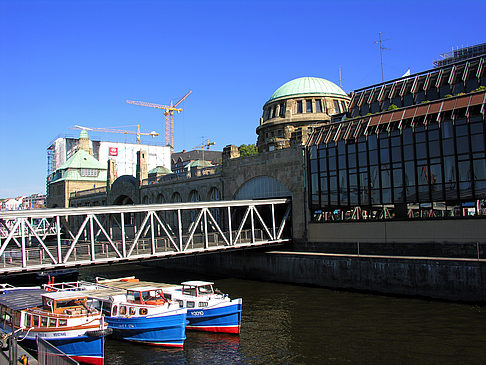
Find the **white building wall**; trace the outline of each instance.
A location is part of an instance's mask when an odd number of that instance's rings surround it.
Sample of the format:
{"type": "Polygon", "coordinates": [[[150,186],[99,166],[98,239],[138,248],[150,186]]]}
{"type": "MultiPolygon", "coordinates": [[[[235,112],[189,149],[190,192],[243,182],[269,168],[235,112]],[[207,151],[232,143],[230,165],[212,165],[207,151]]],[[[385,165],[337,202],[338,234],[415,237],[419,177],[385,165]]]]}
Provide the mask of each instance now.
{"type": "Polygon", "coordinates": [[[100,142],[99,157],[99,162],[107,163],[108,159],[114,159],[117,164],[117,176],[128,175],[136,176],[136,156],[138,151],[143,150],[147,152],[147,163],[148,171],[158,166],[162,166],[171,169],[171,161],[170,157],[171,151],[169,146],[160,146],[111,142],[100,142]]]}
{"type": "MultiPolygon", "coordinates": [[[[137,144],[123,143],[119,142],[95,141],[95,143],[99,143],[99,153],[98,160],[107,166],[108,159],[115,159],[117,166],[117,176],[128,175],[136,176],[136,155],[138,150],[145,150],[147,153],[147,165],[148,171],[158,166],[162,166],[171,169],[171,152],[170,147],[164,146],[137,144]]],[[[54,152],[54,171],[62,165],[72,154],[77,140],[70,139],[69,145],[74,147],[68,148],[67,138],[57,138],[50,147],[54,152]]],[[[90,140],[90,147],[93,148],[93,141],[90,140]]]]}

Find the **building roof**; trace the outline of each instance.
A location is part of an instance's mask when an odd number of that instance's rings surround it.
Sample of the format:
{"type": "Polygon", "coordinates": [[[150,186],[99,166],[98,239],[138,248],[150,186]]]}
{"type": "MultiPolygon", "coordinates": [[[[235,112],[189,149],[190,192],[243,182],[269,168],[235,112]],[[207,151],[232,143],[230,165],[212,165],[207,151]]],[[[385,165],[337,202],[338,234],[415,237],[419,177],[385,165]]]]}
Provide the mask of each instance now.
{"type": "Polygon", "coordinates": [[[214,165],[209,162],[210,161],[202,160],[194,160],[196,161],[192,161],[185,166],[185,168],[198,167],[211,167],[214,165]]]}
{"type": "Polygon", "coordinates": [[[163,166],[158,166],[148,171],[148,174],[169,174],[173,172],[169,169],[163,166]]]}
{"type": "Polygon", "coordinates": [[[76,153],[67,160],[64,164],[59,167],[60,170],[71,168],[78,168],[99,169],[106,170],[107,166],[100,162],[95,158],[87,152],[85,150],[79,149],[76,153]]]}
{"type": "Polygon", "coordinates": [[[268,101],[271,101],[282,98],[296,95],[309,94],[324,94],[330,96],[348,96],[339,86],[325,79],[313,77],[301,77],[288,82],[283,85],[276,90],[268,101]]]}
{"type": "Polygon", "coordinates": [[[171,154],[172,165],[176,165],[180,157],[182,162],[186,161],[199,160],[204,156],[204,160],[209,161],[213,163],[218,163],[218,160],[222,158],[222,151],[196,150],[190,151],[184,151],[171,154]]]}

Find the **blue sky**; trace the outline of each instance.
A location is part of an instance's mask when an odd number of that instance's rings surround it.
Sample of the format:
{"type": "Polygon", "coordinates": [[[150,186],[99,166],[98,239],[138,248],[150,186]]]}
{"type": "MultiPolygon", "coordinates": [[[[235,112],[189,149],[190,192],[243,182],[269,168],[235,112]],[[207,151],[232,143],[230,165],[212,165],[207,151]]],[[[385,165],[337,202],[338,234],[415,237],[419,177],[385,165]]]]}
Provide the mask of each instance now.
{"type": "MultiPolygon", "coordinates": [[[[0,117],[1,133],[0,156],[0,198],[45,192],[47,164],[46,147],[59,135],[78,135],[77,131],[68,128],[76,124],[92,127],[114,127],[141,124],[143,131],[158,131],[161,136],[143,141],[164,144],[164,119],[160,110],[126,104],[125,99],[141,100],[162,104],[181,98],[190,90],[194,92],[181,104],[185,111],[175,116],[175,150],[190,149],[201,144],[202,137],[216,143],[213,149],[221,150],[225,145],[254,143],[263,105],[278,87],[295,78],[305,76],[321,77],[339,84],[339,68],[342,68],[342,87],[347,92],[381,81],[379,48],[375,43],[381,31],[387,48],[383,55],[385,80],[400,77],[410,66],[412,73],[432,68],[432,62],[453,48],[486,42],[486,1],[242,1],[88,1],[50,1],[0,0],[0,117]]],[[[134,142],[135,136],[120,136],[113,134],[97,134],[104,139],[134,142]]]]}

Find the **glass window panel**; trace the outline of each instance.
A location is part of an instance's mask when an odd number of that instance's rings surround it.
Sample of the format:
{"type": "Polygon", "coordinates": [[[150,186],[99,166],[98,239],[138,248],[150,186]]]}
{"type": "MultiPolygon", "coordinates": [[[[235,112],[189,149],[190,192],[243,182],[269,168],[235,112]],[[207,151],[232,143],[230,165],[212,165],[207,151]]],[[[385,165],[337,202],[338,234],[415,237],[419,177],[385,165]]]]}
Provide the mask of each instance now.
{"type": "Polygon", "coordinates": [[[318,160],[311,160],[310,163],[310,167],[311,173],[316,173],[318,170],[318,166],[317,164],[318,160]]]}
{"type": "Polygon", "coordinates": [[[429,176],[429,172],[427,166],[417,166],[417,171],[418,183],[419,185],[423,185],[428,184],[429,176]]]}
{"type": "Polygon", "coordinates": [[[378,164],[378,151],[376,150],[371,150],[373,151],[369,151],[369,153],[370,165],[374,165],[378,164]]]}
{"type": "Polygon", "coordinates": [[[481,159],[477,160],[473,160],[473,164],[474,180],[482,180],[486,179],[486,166],[485,159],[481,159]]]}
{"type": "Polygon", "coordinates": [[[485,150],[484,147],[484,135],[482,134],[478,134],[476,135],[472,135],[471,138],[471,147],[473,152],[481,152],[485,150]]]}
{"type": "Polygon", "coordinates": [[[385,189],[382,189],[382,203],[384,204],[388,204],[392,202],[391,195],[391,189],[389,188],[385,189]]]}
{"type": "Polygon", "coordinates": [[[455,160],[453,156],[449,157],[444,157],[444,169],[445,179],[443,179],[447,182],[454,182],[456,181],[456,177],[455,160]]]}
{"type": "Polygon", "coordinates": [[[348,163],[350,168],[355,168],[356,166],[356,158],[355,154],[349,154],[348,157],[348,163]]]}
{"type": "Polygon", "coordinates": [[[454,140],[452,139],[442,140],[443,152],[444,156],[454,155],[454,140]]]}
{"type": "Polygon", "coordinates": [[[367,166],[367,156],[365,152],[360,152],[359,155],[359,166],[363,166],[361,167],[367,166]]]}
{"type": "Polygon", "coordinates": [[[393,162],[397,162],[401,161],[401,147],[392,147],[392,160],[393,162]]]}
{"type": "Polygon", "coordinates": [[[404,146],[403,152],[404,154],[404,159],[405,161],[409,161],[414,159],[414,149],[413,145],[407,145],[409,146],[404,146]]]}
{"type": "Polygon", "coordinates": [[[300,100],[298,101],[297,102],[297,113],[301,113],[303,112],[303,108],[302,101],[300,100]]]}
{"type": "Polygon", "coordinates": [[[469,141],[467,136],[463,136],[465,137],[460,137],[456,139],[456,143],[457,151],[458,154],[468,153],[469,151],[469,141]]]}
{"type": "Polygon", "coordinates": [[[322,104],[321,100],[316,100],[315,103],[316,113],[321,113],[322,111],[322,104]]]}
{"type": "Polygon", "coordinates": [[[402,178],[402,169],[393,169],[393,183],[394,187],[398,187],[403,185],[402,178]]]}
{"type": "Polygon", "coordinates": [[[411,186],[413,187],[406,187],[406,196],[407,202],[416,202],[417,200],[416,191],[415,186],[411,186]]]}
{"type": "Polygon", "coordinates": [[[339,113],[341,112],[340,107],[339,101],[335,100],[334,101],[334,105],[335,113],[339,113]]]}
{"type": "Polygon", "coordinates": [[[405,128],[403,131],[403,144],[405,145],[412,144],[413,142],[413,138],[412,129],[410,128],[405,128]]]}
{"type": "Polygon", "coordinates": [[[434,165],[430,165],[430,182],[431,184],[435,184],[442,183],[442,174],[441,165],[439,164],[432,164],[434,165]]]}
{"type": "Polygon", "coordinates": [[[439,141],[437,140],[433,141],[429,141],[429,154],[431,158],[440,156],[440,148],[439,141]]]}
{"type": "Polygon", "coordinates": [[[426,143],[417,143],[416,146],[416,158],[418,159],[422,159],[427,157],[427,154],[426,143]]]}
{"type": "Polygon", "coordinates": [[[471,176],[470,165],[469,161],[460,161],[458,163],[459,181],[469,181],[471,180],[471,176]]]}
{"type": "Polygon", "coordinates": [[[453,137],[453,126],[452,121],[446,121],[441,124],[441,126],[442,138],[444,139],[453,137]]]}
{"type": "Polygon", "coordinates": [[[306,100],[306,113],[312,113],[312,100],[306,100]]]}
{"type": "Polygon", "coordinates": [[[475,195],[477,198],[484,199],[486,196],[486,180],[476,180],[474,181],[475,191],[475,195]]]}
{"type": "Polygon", "coordinates": [[[313,194],[317,194],[319,189],[318,182],[318,175],[319,174],[315,173],[311,175],[311,193],[313,194]]]}
{"type": "Polygon", "coordinates": [[[415,171],[414,164],[411,160],[410,162],[406,162],[404,163],[405,181],[406,186],[414,186],[415,184],[415,171]]]}
{"type": "Polygon", "coordinates": [[[470,133],[473,134],[482,134],[484,130],[482,121],[481,123],[476,123],[470,124],[470,133]]]}
{"type": "Polygon", "coordinates": [[[317,147],[315,146],[311,146],[310,149],[310,158],[313,159],[317,158],[317,147]]]}
{"type": "MultiPolygon", "coordinates": [[[[400,136],[395,136],[397,137],[392,137],[391,140],[391,146],[393,147],[400,146],[401,144],[401,140],[400,136]]],[[[395,130],[394,132],[396,132],[395,130]]]]}
{"type": "Polygon", "coordinates": [[[468,130],[467,125],[456,125],[456,137],[465,136],[468,134],[468,130]]]}
{"type": "Polygon", "coordinates": [[[356,151],[356,144],[352,143],[348,144],[347,145],[348,155],[354,154],[356,151]]]}
{"type": "Polygon", "coordinates": [[[378,167],[376,166],[370,166],[370,180],[371,188],[378,188],[379,186],[379,182],[378,167]]]}
{"type": "Polygon", "coordinates": [[[428,135],[428,140],[430,141],[434,141],[439,139],[439,131],[437,130],[430,130],[430,127],[432,127],[432,124],[429,128],[428,135]]]}
{"type": "Polygon", "coordinates": [[[463,182],[459,184],[460,196],[461,199],[471,199],[472,197],[472,186],[470,181],[468,182],[463,182]]]}
{"type": "Polygon", "coordinates": [[[381,173],[381,183],[383,188],[388,188],[391,186],[390,175],[390,170],[382,170],[381,173]]]}
{"type": "Polygon", "coordinates": [[[394,190],[394,202],[396,202],[400,203],[405,201],[404,190],[404,188],[402,187],[395,187],[394,190]]]}
{"type": "Polygon", "coordinates": [[[419,202],[426,202],[430,201],[429,190],[429,189],[428,185],[419,185],[418,188],[418,196],[419,202]]]}
{"type": "Polygon", "coordinates": [[[321,158],[319,161],[319,170],[322,172],[326,172],[327,170],[327,159],[321,158]]]}
{"type": "Polygon", "coordinates": [[[368,145],[370,150],[378,149],[377,148],[377,139],[376,135],[372,135],[368,137],[368,145]]]}
{"type": "Polygon", "coordinates": [[[279,116],[281,117],[285,117],[286,105],[285,101],[284,103],[281,103],[280,106],[279,116]]]}
{"type": "Polygon", "coordinates": [[[379,204],[381,203],[380,194],[380,190],[378,189],[372,189],[371,192],[371,204],[379,204]]]}
{"type": "Polygon", "coordinates": [[[330,171],[333,170],[333,171],[336,170],[336,158],[334,157],[330,158],[328,160],[329,165],[329,169],[330,171]]]}
{"type": "MultiPolygon", "coordinates": [[[[415,139],[416,143],[419,142],[425,142],[426,139],[425,132],[419,132],[421,133],[416,133],[415,135],[415,139]]],[[[417,129],[419,128],[418,126],[417,129]]]]}

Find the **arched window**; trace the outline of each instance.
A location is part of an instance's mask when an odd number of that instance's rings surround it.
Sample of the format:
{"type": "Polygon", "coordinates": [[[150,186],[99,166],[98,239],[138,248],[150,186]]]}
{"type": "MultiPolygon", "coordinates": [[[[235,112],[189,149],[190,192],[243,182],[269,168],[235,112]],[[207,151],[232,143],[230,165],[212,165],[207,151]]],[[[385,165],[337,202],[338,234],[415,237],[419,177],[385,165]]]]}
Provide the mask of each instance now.
{"type": "Polygon", "coordinates": [[[239,189],[235,196],[236,200],[252,199],[273,198],[288,197],[292,195],[289,189],[279,181],[272,177],[264,176],[259,176],[248,181],[243,185],[239,189]]]}

